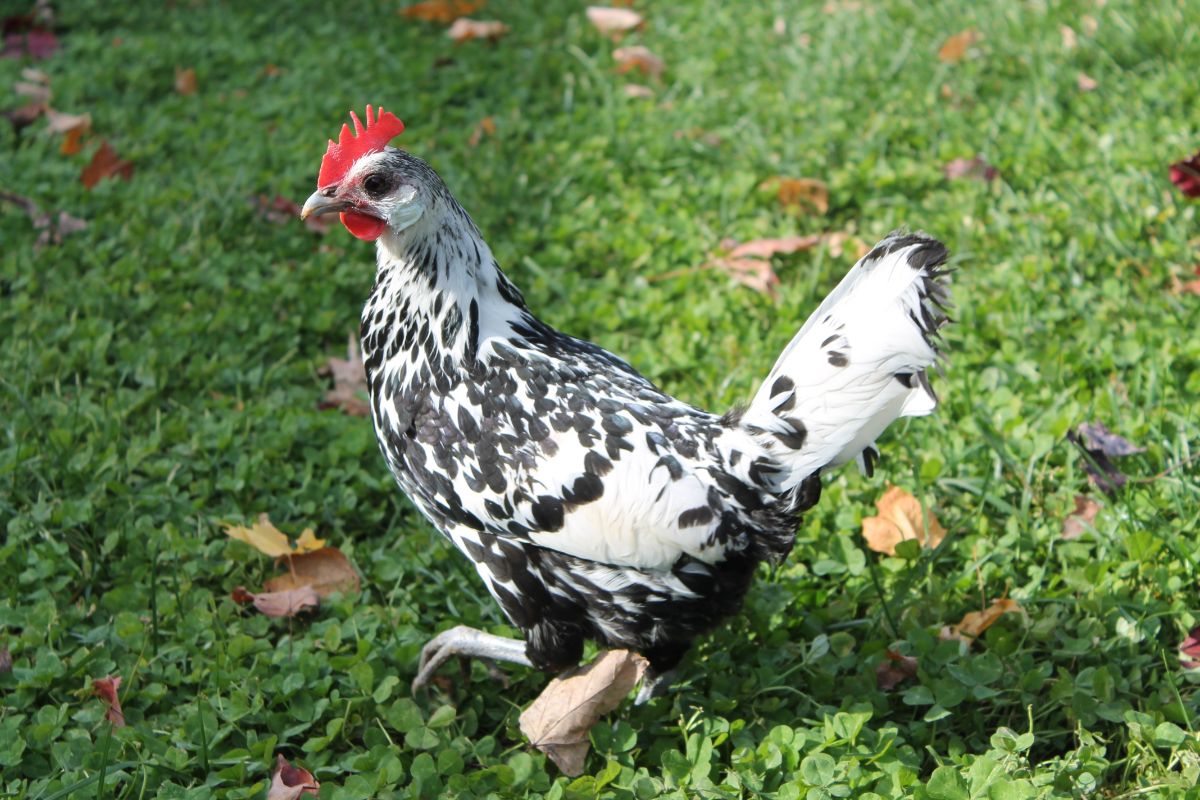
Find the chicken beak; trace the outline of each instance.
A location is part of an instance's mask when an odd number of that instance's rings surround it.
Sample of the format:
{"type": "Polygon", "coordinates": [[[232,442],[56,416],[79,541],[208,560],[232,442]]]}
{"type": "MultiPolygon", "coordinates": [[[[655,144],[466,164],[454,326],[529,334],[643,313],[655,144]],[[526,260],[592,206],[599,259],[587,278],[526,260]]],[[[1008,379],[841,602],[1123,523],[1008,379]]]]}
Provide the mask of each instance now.
{"type": "Polygon", "coordinates": [[[327,190],[318,190],[307,199],[300,213],[300,219],[304,220],[311,216],[316,216],[343,211],[352,205],[347,201],[333,196],[327,196],[327,190]]]}

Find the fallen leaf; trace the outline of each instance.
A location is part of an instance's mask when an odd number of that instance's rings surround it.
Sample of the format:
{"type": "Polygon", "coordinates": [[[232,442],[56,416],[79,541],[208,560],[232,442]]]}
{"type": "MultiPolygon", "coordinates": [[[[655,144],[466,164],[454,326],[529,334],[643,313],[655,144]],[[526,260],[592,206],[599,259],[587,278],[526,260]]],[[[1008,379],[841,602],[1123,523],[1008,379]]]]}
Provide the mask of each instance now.
{"type": "Polygon", "coordinates": [[[323,548],[326,546],[326,540],[316,538],[312,528],[306,528],[297,540],[294,552],[296,555],[314,552],[323,548]]]}
{"type": "Polygon", "coordinates": [[[980,41],[982,37],[977,30],[970,29],[948,37],[938,52],[938,59],[945,63],[955,63],[962,60],[966,55],[970,47],[980,41]]]}
{"type": "Polygon", "coordinates": [[[194,69],[190,68],[182,69],[176,66],[175,70],[174,87],[177,93],[185,96],[194,94],[197,90],[197,77],[194,69]]]}
{"type": "Polygon", "coordinates": [[[506,34],[509,30],[509,26],[499,21],[483,20],[475,20],[464,17],[455,20],[447,32],[447,36],[456,42],[460,43],[474,39],[486,39],[494,41],[506,34]]]}
{"type": "Polygon", "coordinates": [[[994,180],[999,174],[997,169],[980,156],[977,155],[969,159],[963,158],[957,158],[946,164],[943,168],[944,175],[950,180],[963,179],[976,179],[986,181],[994,180]]]}
{"type": "Polygon", "coordinates": [[[290,765],[282,754],[277,754],[277,760],[270,787],[268,791],[267,800],[296,800],[302,795],[318,796],[320,785],[310,772],[300,767],[290,765]]]}
{"type": "Polygon", "coordinates": [[[823,216],[829,209],[829,195],[827,185],[821,180],[810,178],[788,178],[781,176],[775,176],[766,180],[759,186],[760,190],[774,193],[779,203],[794,213],[815,211],[823,216]]]}
{"type": "Polygon", "coordinates": [[[9,120],[13,127],[14,132],[18,132],[38,119],[47,109],[43,103],[34,102],[3,112],[3,116],[9,120]]]}
{"type": "Polygon", "coordinates": [[[120,676],[112,676],[93,680],[93,688],[95,693],[108,707],[105,714],[106,719],[115,727],[124,727],[126,723],[118,695],[118,691],[122,680],[120,676]]]}
{"type": "Polygon", "coordinates": [[[654,90],[647,86],[633,83],[626,83],[623,87],[623,91],[626,97],[633,99],[653,99],[655,96],[654,90]]]}
{"type": "Polygon", "coordinates": [[[421,2],[401,9],[397,12],[406,18],[430,22],[449,24],[460,18],[483,8],[487,0],[429,0],[429,2],[421,2]]]}
{"type": "Polygon", "coordinates": [[[1059,27],[1063,48],[1068,51],[1075,49],[1078,44],[1077,35],[1074,29],[1066,24],[1059,27]]]}
{"type": "Polygon", "coordinates": [[[778,254],[788,254],[813,248],[822,241],[822,236],[818,234],[800,236],[794,236],[753,240],[734,246],[729,250],[729,255],[734,258],[769,258],[778,254]]]}
{"type": "Polygon", "coordinates": [[[612,54],[618,74],[625,74],[636,69],[654,79],[660,78],[665,69],[665,62],[646,47],[639,45],[634,45],[615,49],[612,54]]]}
{"type": "Polygon", "coordinates": [[[19,81],[14,84],[14,90],[17,94],[29,98],[33,103],[47,104],[52,95],[52,92],[48,84],[29,81],[19,81]]]}
{"type": "Polygon", "coordinates": [[[23,209],[29,218],[34,229],[40,231],[35,248],[61,243],[65,236],[86,229],[87,223],[65,212],[60,211],[55,215],[42,212],[38,205],[30,199],[13,193],[0,190],[0,200],[12,203],[23,209]]]}
{"type": "Polygon", "coordinates": [[[601,34],[618,38],[625,33],[638,27],[643,24],[643,17],[632,9],[595,6],[589,6],[586,10],[586,17],[601,34]]]}
{"type": "Polygon", "coordinates": [[[349,336],[347,360],[330,357],[320,373],[332,375],[334,382],[334,388],[326,392],[323,400],[318,406],[323,409],[339,408],[345,413],[352,416],[369,416],[371,412],[369,403],[366,376],[357,340],[352,332],[349,336]]]}
{"type": "Polygon", "coordinates": [[[1098,82],[1083,72],[1077,74],[1077,87],[1079,91],[1085,93],[1093,91],[1098,88],[1098,82]]]}
{"type": "Polygon", "coordinates": [[[119,159],[115,151],[107,141],[103,141],[89,163],[83,170],[81,174],[81,181],[86,188],[92,189],[103,179],[113,177],[119,177],[127,181],[132,177],[134,166],[130,161],[119,159]]]}
{"type": "Polygon", "coordinates": [[[1200,198],[1200,150],[1189,158],[1170,165],[1169,174],[1171,182],[1175,184],[1184,195],[1190,198],[1200,198]]]}
{"type": "Polygon", "coordinates": [[[1142,453],[1145,449],[1134,445],[1126,439],[1108,430],[1104,425],[1097,423],[1084,423],[1068,433],[1068,439],[1085,451],[1083,466],[1089,477],[1104,493],[1113,494],[1126,483],[1127,478],[1110,459],[1142,453]]]}
{"type": "Polygon", "coordinates": [[[1088,36],[1094,36],[1098,29],[1098,22],[1095,17],[1088,15],[1084,15],[1080,20],[1082,31],[1088,36]]]}
{"type": "Polygon", "coordinates": [[[324,547],[316,550],[287,557],[289,571],[264,582],[264,588],[270,593],[284,593],[310,588],[321,598],[327,598],[336,593],[357,594],[360,589],[360,579],[347,557],[336,548],[324,547]]]}
{"type": "Polygon", "coordinates": [[[973,642],[1006,613],[1017,613],[1024,614],[1023,610],[1016,601],[1008,598],[1001,598],[992,602],[988,607],[981,611],[968,612],[957,625],[943,627],[939,638],[946,639],[955,639],[965,643],[969,646],[973,642]]]}
{"type": "Polygon", "coordinates": [[[234,601],[243,604],[252,603],[259,612],[270,617],[292,617],[303,611],[318,607],[320,598],[312,586],[305,586],[280,592],[252,593],[240,586],[235,588],[231,596],[234,601]]]}
{"type": "Polygon", "coordinates": [[[65,134],[74,131],[83,131],[90,130],[92,122],[90,113],[75,115],[57,111],[47,107],[46,112],[48,123],[47,130],[52,133],[65,134]]]}
{"type": "Polygon", "coordinates": [[[589,745],[588,731],[603,715],[616,708],[643,676],[648,662],[641,656],[626,650],[611,650],[602,653],[590,664],[571,670],[552,680],[520,717],[520,728],[531,744],[550,758],[564,774],[573,777],[581,775],[589,745]]]}
{"type": "Polygon", "coordinates": [[[775,255],[792,253],[812,248],[824,240],[821,234],[762,239],[739,244],[732,240],[722,241],[722,247],[727,253],[712,257],[702,268],[720,270],[731,276],[736,282],[774,298],[780,281],[773,268],[769,259],[775,255]]]}
{"type": "Polygon", "coordinates": [[[496,124],[493,116],[486,116],[477,124],[469,138],[468,143],[470,147],[476,147],[485,135],[490,136],[494,135],[496,131],[496,124]]]}
{"type": "Polygon", "coordinates": [[[1186,669],[1200,669],[1200,626],[1192,629],[1187,637],[1181,643],[1178,649],[1181,657],[1181,666],[1186,669]]]}
{"type": "Polygon", "coordinates": [[[12,656],[7,644],[0,646],[0,676],[12,673],[13,663],[12,656]]]}
{"type": "Polygon", "coordinates": [[[293,551],[287,536],[277,529],[270,521],[267,513],[261,513],[254,524],[249,527],[233,525],[227,526],[224,531],[229,537],[249,544],[260,552],[270,556],[277,557],[291,555],[293,551]]]}
{"type": "Polygon", "coordinates": [[[777,36],[782,36],[786,35],[787,29],[787,23],[785,17],[777,15],[773,20],[772,31],[777,36]]]}
{"type": "Polygon", "coordinates": [[[1091,526],[1102,506],[1100,503],[1084,495],[1078,495],[1074,498],[1075,506],[1074,512],[1064,520],[1061,533],[1061,538],[1067,540],[1079,537],[1085,530],[1091,526]]]}
{"type": "Polygon", "coordinates": [[[890,486],[876,502],[879,512],[878,516],[867,517],[862,520],[863,536],[871,550],[889,555],[896,555],[896,545],[905,540],[916,539],[924,548],[935,549],[945,537],[946,533],[932,512],[926,513],[917,499],[900,487],[890,486]]]}
{"type": "Polygon", "coordinates": [[[1197,278],[1187,281],[1182,281],[1172,275],[1172,286],[1170,291],[1174,294],[1189,294],[1200,295],[1200,265],[1193,267],[1193,273],[1197,278]]]}
{"type": "Polygon", "coordinates": [[[886,658],[876,666],[876,676],[877,688],[882,691],[890,691],[903,682],[917,678],[918,660],[913,657],[901,655],[889,649],[885,653],[886,658]]]}

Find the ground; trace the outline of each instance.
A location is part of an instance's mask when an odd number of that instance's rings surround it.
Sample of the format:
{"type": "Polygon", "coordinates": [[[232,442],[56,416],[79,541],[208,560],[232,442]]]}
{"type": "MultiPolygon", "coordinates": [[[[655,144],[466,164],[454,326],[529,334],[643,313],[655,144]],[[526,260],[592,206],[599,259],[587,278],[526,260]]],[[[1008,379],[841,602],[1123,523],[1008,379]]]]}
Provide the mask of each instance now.
{"type": "MultiPolygon", "coordinates": [[[[972,2],[636,3],[648,22],[621,44],[644,44],[666,61],[661,80],[615,72],[611,43],[588,24],[582,3],[491,2],[474,16],[509,24],[505,38],[454,44],[440,25],[402,18],[391,1],[121,4],[80,0],[58,10],[59,52],[35,65],[51,78],[54,108],[93,116],[84,151],[66,156],[42,119],[18,133],[0,125],[0,187],[87,221],[87,229],[45,246],[17,206],[0,209],[0,523],[0,639],[14,665],[0,680],[0,790],[14,797],[262,797],[277,752],[315,772],[323,797],[901,797],[1198,796],[1200,677],[1184,668],[1177,647],[1197,624],[1200,409],[1200,297],[1177,290],[1197,263],[1198,208],[1167,181],[1167,165],[1200,148],[1198,2],[976,3],[972,2]],[[683,665],[678,690],[639,708],[625,703],[596,726],[584,776],[570,780],[522,740],[516,720],[546,679],[521,669],[504,691],[479,666],[412,700],[407,691],[422,641],[457,622],[512,633],[467,563],[420,520],[387,475],[367,420],[317,407],[329,381],[317,369],[344,348],[373,277],[369,245],[265,218],[254,197],[304,199],[312,189],[327,136],[366,102],[385,104],[409,123],[401,143],[433,164],[485,232],[501,263],[546,321],[615,350],[677,396],[716,410],[749,397],[783,345],[851,261],[822,247],[779,258],[776,301],[701,266],[722,241],[841,230],[870,243],[900,225],[928,230],[952,248],[957,305],[938,415],[897,425],[880,443],[885,459],[871,480],[847,469],[831,476],[787,563],[762,571],[741,615],[703,640],[683,665]],[[309,526],[352,558],[365,587],[294,620],[268,619],[230,600],[234,586],[259,587],[275,566],[221,529],[263,512],[292,536],[309,526]],[[860,525],[890,481],[917,495],[950,532],[939,549],[889,558],[864,548],[860,525]],[[1131,481],[1110,497],[1091,485],[1068,431],[1095,420],[1146,450],[1117,461],[1131,481]],[[820,178],[830,189],[826,215],[784,208],[757,187],[771,176],[820,178]],[[938,631],[1003,596],[1019,603],[967,650],[938,631]],[[78,174],[102,138],[135,166],[132,178],[83,187],[78,174]],[[918,659],[916,678],[884,691],[875,672],[888,650],[918,659]],[[111,728],[92,685],[119,674],[127,727],[111,728]],[[1078,494],[1104,505],[1078,538],[1061,536],[1078,494]],[[946,177],[945,164],[979,155],[998,170],[994,180],[946,177]],[[971,29],[981,34],[959,61],[938,59],[947,37],[971,29]],[[176,92],[176,69],[195,70],[196,92],[176,92]],[[652,99],[625,97],[628,80],[651,86],[652,99]]],[[[31,61],[0,60],[4,109],[25,102],[9,88],[31,61]]]]}

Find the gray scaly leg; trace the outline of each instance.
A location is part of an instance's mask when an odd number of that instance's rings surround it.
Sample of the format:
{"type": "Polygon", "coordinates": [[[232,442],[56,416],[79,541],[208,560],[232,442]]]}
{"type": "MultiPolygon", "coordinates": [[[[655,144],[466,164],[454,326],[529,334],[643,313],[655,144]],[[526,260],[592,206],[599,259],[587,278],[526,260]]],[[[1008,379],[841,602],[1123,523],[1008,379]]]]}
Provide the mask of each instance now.
{"type": "Polygon", "coordinates": [[[414,694],[426,687],[438,669],[449,659],[456,656],[508,662],[531,667],[531,663],[526,654],[524,641],[494,635],[465,626],[457,626],[434,637],[423,647],[416,678],[412,681],[411,689],[414,694]]]}

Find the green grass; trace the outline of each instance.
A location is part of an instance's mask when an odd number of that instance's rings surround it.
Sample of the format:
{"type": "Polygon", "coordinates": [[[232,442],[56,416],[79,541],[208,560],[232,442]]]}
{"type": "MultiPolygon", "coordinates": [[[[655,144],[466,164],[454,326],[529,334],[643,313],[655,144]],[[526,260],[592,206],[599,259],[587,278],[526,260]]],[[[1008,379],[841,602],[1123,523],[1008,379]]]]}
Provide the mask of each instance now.
{"type": "MultiPolygon", "coordinates": [[[[480,15],[512,25],[500,43],[454,46],[438,28],[403,20],[390,2],[125,4],[83,0],[59,4],[63,52],[45,63],[59,110],[92,113],[94,131],[137,165],[133,179],[84,190],[77,177],[90,152],[64,157],[39,123],[17,135],[0,125],[0,186],[89,220],[88,230],[40,252],[27,219],[9,206],[0,211],[0,641],[13,651],[14,672],[0,678],[0,791],[19,797],[261,797],[277,751],[315,772],[327,798],[406,797],[901,797],[1191,796],[1200,770],[1200,678],[1181,669],[1175,647],[1199,619],[1200,478],[1193,457],[1200,443],[1200,299],[1167,291],[1197,260],[1198,209],[1166,182],[1166,165],[1200,147],[1200,2],[870,3],[823,12],[821,4],[641,3],[651,23],[626,41],[648,45],[669,63],[655,101],[625,100],[605,41],[586,24],[581,4],[493,2],[480,15]],[[957,316],[939,413],[888,433],[879,476],[833,475],[785,565],[762,572],[742,614],[703,641],[684,664],[679,690],[644,707],[623,706],[596,727],[586,775],[571,782],[522,742],[516,718],[546,679],[520,670],[503,692],[476,666],[469,680],[413,702],[406,691],[422,641],[455,622],[509,632],[469,566],[415,514],[388,477],[367,421],[315,409],[326,384],[317,367],[343,349],[373,278],[370,248],[339,231],[325,237],[263,220],[250,201],[257,194],[307,197],[325,144],[350,109],[381,102],[408,122],[402,143],[434,164],[479,224],[508,272],[547,321],[619,352],[674,394],[714,409],[748,397],[800,322],[849,264],[818,249],[781,262],[782,296],[775,303],[708,271],[648,280],[701,264],[720,239],[846,229],[871,242],[901,224],[938,234],[955,251],[957,316]],[[234,585],[260,586],[272,565],[220,531],[221,520],[247,520],[262,511],[291,533],[309,525],[349,554],[365,577],[362,596],[326,605],[310,620],[276,621],[249,613],[228,599],[234,585]],[[1148,448],[1120,463],[1136,480],[1105,504],[1092,532],[1067,542],[1058,533],[1077,493],[1093,493],[1066,431],[1094,419],[1148,448]],[[908,560],[864,552],[857,531],[888,480],[932,505],[951,535],[935,553],[908,560]],[[754,188],[776,174],[823,178],[832,192],[828,217],[794,219],[754,188]],[[1005,594],[1028,613],[1003,617],[968,654],[937,638],[939,628],[1005,594]],[[919,658],[919,678],[889,693],[876,689],[875,669],[888,647],[919,658]],[[128,727],[110,731],[91,679],[120,673],[128,727]],[[1001,170],[998,181],[946,181],[943,164],[980,153],[1001,170]],[[946,36],[973,26],[985,34],[973,57],[949,66],[935,57],[946,36]],[[196,69],[198,94],[173,92],[175,67],[196,69]],[[470,148],[472,128],[491,114],[498,133],[470,148]],[[1063,50],[1060,25],[1080,32],[1078,48],[1063,50]],[[1090,94],[1075,88],[1081,70],[1100,83],[1090,94]]],[[[17,81],[22,63],[1,61],[0,87],[17,81]]]]}

